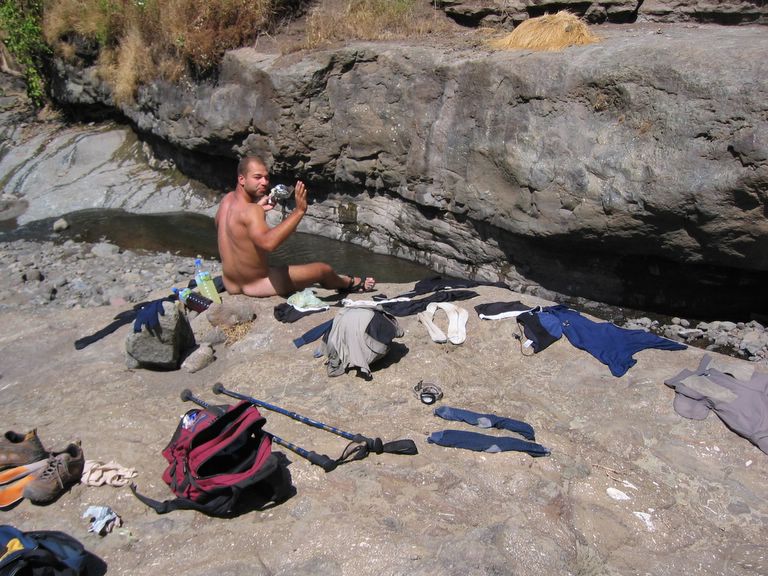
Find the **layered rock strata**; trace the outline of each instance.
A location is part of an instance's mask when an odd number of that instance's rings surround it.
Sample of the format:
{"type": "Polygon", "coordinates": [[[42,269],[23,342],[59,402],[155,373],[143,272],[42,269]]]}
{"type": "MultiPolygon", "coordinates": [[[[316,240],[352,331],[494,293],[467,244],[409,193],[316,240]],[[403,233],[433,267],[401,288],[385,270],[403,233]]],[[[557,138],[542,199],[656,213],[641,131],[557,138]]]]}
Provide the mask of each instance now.
{"type": "MultiPolygon", "coordinates": [[[[247,153],[267,155],[276,181],[302,178],[309,183],[313,201],[302,230],[359,243],[374,250],[417,260],[446,273],[488,279],[504,278],[517,290],[573,294],[645,308],[685,309],[700,316],[716,308],[742,314],[762,311],[759,297],[746,303],[740,295],[756,294],[768,275],[768,137],[768,36],[762,27],[677,26],[600,27],[601,42],[556,53],[494,52],[476,47],[359,43],[336,49],[289,55],[268,54],[245,48],[226,54],[218,82],[183,86],[155,83],[140,90],[135,104],[118,107],[140,132],[174,150],[178,162],[196,165],[201,177],[231,186],[236,156],[247,153]]],[[[59,65],[56,99],[72,107],[115,107],[109,88],[99,81],[93,69],[59,65]]]]}

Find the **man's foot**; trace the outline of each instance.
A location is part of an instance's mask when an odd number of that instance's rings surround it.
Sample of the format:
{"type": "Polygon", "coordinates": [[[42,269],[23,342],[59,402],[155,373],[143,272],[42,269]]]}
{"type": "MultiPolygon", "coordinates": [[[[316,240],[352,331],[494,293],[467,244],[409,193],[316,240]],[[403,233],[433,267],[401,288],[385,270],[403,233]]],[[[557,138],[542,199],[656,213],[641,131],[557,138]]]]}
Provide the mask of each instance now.
{"type": "Polygon", "coordinates": [[[349,276],[350,279],[349,284],[344,290],[344,292],[355,293],[371,292],[375,290],[375,286],[376,282],[374,278],[368,277],[363,278],[359,277],[349,276]]]}

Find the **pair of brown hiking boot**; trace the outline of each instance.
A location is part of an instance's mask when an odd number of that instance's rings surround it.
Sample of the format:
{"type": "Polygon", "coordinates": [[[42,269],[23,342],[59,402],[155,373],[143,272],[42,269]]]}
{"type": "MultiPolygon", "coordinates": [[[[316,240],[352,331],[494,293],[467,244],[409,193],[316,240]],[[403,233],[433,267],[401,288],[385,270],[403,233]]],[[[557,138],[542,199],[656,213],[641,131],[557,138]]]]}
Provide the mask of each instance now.
{"type": "Polygon", "coordinates": [[[0,439],[0,509],[10,506],[23,498],[27,498],[34,503],[45,503],[55,500],[69,485],[80,481],[84,465],[84,457],[79,443],[71,443],[62,451],[49,452],[44,449],[35,429],[25,434],[21,434],[11,431],[5,433],[0,439]]]}

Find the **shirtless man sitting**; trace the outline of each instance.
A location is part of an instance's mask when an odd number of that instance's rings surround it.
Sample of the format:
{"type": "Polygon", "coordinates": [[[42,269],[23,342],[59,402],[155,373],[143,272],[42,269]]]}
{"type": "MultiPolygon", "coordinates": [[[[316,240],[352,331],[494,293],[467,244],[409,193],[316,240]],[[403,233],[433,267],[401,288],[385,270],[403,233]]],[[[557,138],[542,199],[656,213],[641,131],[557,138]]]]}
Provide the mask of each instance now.
{"type": "Polygon", "coordinates": [[[337,274],[330,265],[320,262],[299,265],[279,266],[269,266],[268,255],[277,248],[294,232],[307,210],[307,190],[303,182],[298,181],[294,192],[296,207],[285,219],[273,228],[269,228],[264,215],[275,207],[269,201],[269,175],[265,162],[257,156],[249,156],[242,159],[238,165],[237,186],[235,190],[227,194],[222,201],[215,217],[219,253],[222,261],[223,283],[228,293],[260,297],[279,295],[286,296],[317,283],[325,288],[343,291],[372,291],[376,282],[372,277],[364,279],[337,274]]]}

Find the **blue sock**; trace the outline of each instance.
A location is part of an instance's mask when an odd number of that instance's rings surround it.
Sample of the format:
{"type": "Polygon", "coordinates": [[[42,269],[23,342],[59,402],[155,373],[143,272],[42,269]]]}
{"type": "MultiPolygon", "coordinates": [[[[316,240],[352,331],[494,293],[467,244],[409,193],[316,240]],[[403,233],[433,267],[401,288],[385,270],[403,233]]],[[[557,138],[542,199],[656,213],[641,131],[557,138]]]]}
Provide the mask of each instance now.
{"type": "Polygon", "coordinates": [[[455,430],[445,430],[432,433],[427,439],[427,442],[447,447],[462,448],[477,451],[493,453],[505,451],[519,451],[526,452],[535,457],[548,455],[550,451],[542,445],[516,438],[491,436],[474,432],[455,430]]]}
{"type": "Polygon", "coordinates": [[[528,424],[524,422],[491,414],[483,414],[477,413],[467,410],[446,406],[442,406],[434,410],[435,415],[447,420],[460,421],[483,428],[493,428],[503,429],[518,433],[530,440],[535,440],[535,436],[534,429],[528,424]]]}

